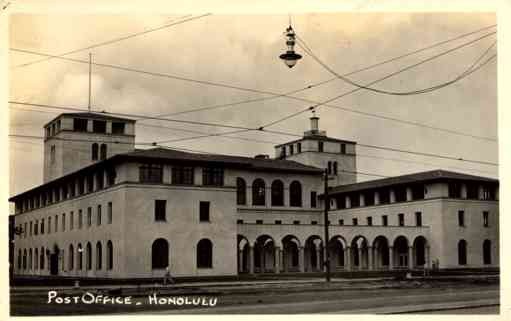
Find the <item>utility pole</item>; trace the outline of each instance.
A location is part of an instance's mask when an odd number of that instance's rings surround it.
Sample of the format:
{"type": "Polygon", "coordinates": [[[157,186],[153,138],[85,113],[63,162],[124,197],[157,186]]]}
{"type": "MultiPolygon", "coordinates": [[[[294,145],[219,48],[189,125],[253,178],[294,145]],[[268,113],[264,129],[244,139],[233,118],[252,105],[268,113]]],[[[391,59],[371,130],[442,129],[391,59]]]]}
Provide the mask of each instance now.
{"type": "Polygon", "coordinates": [[[325,274],[326,282],[330,282],[330,263],[328,247],[329,241],[329,221],[328,216],[330,200],[329,201],[328,186],[328,172],[325,168],[324,177],[324,240],[325,238],[324,245],[324,249],[325,257],[324,261],[326,276],[325,274]]]}

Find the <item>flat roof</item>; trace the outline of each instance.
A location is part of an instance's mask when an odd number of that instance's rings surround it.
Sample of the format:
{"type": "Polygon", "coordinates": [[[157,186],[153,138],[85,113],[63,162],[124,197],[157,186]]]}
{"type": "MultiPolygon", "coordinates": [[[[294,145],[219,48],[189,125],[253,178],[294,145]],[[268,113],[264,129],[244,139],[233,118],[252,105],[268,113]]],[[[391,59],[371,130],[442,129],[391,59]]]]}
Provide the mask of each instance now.
{"type": "Polygon", "coordinates": [[[75,113],[62,113],[57,116],[50,121],[46,123],[43,127],[46,127],[51,123],[60,118],[64,116],[80,118],[88,118],[93,119],[110,120],[119,121],[132,122],[136,122],[136,120],[132,119],[114,116],[110,115],[109,113],[97,112],[77,112],[75,113]]]}
{"type": "Polygon", "coordinates": [[[353,144],[357,144],[356,142],[347,140],[343,140],[321,135],[312,135],[308,136],[303,136],[302,138],[292,141],[284,143],[277,145],[275,145],[275,148],[278,148],[282,146],[292,144],[303,141],[308,140],[324,141],[331,142],[335,142],[353,144]]]}

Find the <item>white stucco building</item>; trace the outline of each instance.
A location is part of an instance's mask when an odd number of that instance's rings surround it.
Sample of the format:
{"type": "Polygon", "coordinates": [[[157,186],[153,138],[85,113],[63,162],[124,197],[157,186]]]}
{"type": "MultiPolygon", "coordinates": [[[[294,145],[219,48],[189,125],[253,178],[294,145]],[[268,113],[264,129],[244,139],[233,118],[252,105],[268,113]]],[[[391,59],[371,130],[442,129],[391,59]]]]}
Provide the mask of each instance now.
{"type": "Polygon", "coordinates": [[[470,268],[499,267],[499,243],[498,180],[440,170],[356,183],[356,142],[327,137],[318,127],[318,118],[311,118],[311,128],[302,139],[276,146],[276,159],[261,154],[253,158],[191,153],[161,148],[138,150],[134,149],[135,121],[93,113],[68,113],[60,115],[45,126],[44,183],[9,199],[15,203],[14,223],[20,233],[14,240],[14,275],[51,275],[98,278],[144,278],[161,277],[167,265],[175,276],[232,276],[241,273],[275,273],[320,271],[324,261],[323,178],[325,169],[331,179],[328,247],[331,268],[338,271],[353,270],[421,269],[434,264],[441,268],[470,268]]]}

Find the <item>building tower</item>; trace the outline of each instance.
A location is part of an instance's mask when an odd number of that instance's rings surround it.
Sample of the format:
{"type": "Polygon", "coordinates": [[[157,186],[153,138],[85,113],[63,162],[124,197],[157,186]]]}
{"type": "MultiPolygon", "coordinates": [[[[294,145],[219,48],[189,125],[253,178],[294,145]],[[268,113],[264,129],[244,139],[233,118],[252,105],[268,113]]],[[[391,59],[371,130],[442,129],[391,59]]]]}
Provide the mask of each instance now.
{"type": "Polygon", "coordinates": [[[329,175],[330,180],[329,184],[333,186],[356,183],[356,142],[332,138],[327,136],[325,131],[319,131],[319,117],[313,115],[310,119],[311,130],[304,132],[303,138],[293,141],[275,146],[276,158],[291,160],[307,165],[313,166],[326,169],[329,175]]]}
{"type": "Polygon", "coordinates": [[[45,125],[44,158],[44,168],[43,179],[45,183],[52,180],[87,166],[93,163],[110,157],[116,154],[134,151],[135,131],[135,120],[104,115],[97,113],[63,113],[45,125]]]}

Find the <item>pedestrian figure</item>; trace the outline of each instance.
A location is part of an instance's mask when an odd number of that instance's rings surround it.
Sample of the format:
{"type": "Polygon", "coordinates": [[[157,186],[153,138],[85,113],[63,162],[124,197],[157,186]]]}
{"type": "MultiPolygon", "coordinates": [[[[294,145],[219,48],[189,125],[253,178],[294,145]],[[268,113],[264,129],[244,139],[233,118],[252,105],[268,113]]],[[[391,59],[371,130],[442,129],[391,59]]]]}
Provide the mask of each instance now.
{"type": "Polygon", "coordinates": [[[167,265],[163,281],[164,286],[165,284],[166,286],[168,281],[170,284],[174,284],[175,283],[170,273],[169,267],[167,265]]]}

